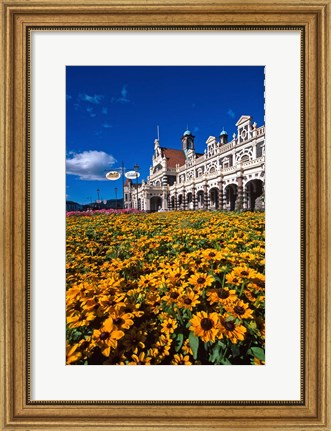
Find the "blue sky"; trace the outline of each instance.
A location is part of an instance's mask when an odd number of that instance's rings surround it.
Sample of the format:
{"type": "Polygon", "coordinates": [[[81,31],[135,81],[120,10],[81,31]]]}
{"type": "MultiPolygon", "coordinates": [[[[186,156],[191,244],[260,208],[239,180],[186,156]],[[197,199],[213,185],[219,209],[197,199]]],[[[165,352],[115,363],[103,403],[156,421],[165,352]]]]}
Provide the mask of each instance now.
{"type": "Polygon", "coordinates": [[[66,199],[84,204],[94,201],[98,198],[97,188],[102,199],[115,199],[115,187],[118,187],[118,198],[122,197],[122,180],[110,181],[105,178],[105,171],[121,167],[123,160],[126,170],[131,170],[136,163],[140,166],[141,179],[147,179],[154,147],[154,140],[157,136],[157,124],[160,131],[160,146],[181,149],[181,136],[188,126],[190,131],[195,135],[195,147],[197,152],[203,152],[206,146],[205,142],[210,135],[218,137],[223,128],[229,133],[229,141],[236,130],[235,124],[241,115],[251,115],[260,127],[264,122],[264,68],[260,66],[159,66],[67,66],[66,71],[66,199]]]}

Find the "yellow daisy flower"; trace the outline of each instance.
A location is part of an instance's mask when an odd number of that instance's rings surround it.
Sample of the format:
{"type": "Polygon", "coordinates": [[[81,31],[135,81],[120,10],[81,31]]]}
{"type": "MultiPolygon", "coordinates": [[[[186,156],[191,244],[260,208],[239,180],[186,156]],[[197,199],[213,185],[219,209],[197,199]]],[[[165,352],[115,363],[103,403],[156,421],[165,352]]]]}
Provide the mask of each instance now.
{"type": "Polygon", "coordinates": [[[237,344],[238,341],[243,341],[245,337],[245,332],[246,334],[247,330],[243,325],[237,324],[236,324],[232,321],[226,320],[226,318],[222,318],[221,321],[221,328],[220,330],[223,335],[230,340],[233,344],[237,344]]]}
{"type": "Polygon", "coordinates": [[[188,279],[188,282],[195,287],[197,291],[200,291],[201,289],[212,285],[214,278],[210,275],[205,273],[201,273],[197,272],[188,279]]]}
{"type": "Polygon", "coordinates": [[[210,341],[214,342],[216,338],[222,338],[222,336],[219,332],[220,327],[218,314],[214,312],[209,314],[204,311],[200,311],[190,320],[191,325],[189,329],[194,332],[195,335],[201,338],[202,341],[206,342],[210,341]]]}
{"type": "Polygon", "coordinates": [[[192,364],[188,355],[179,354],[175,354],[172,361],[171,362],[172,365],[192,365],[192,364]]]}
{"type": "Polygon", "coordinates": [[[113,319],[110,317],[105,320],[100,330],[94,330],[92,338],[95,343],[100,349],[104,356],[109,357],[111,350],[117,348],[117,341],[124,336],[124,332],[116,329],[113,323],[113,319]]]}

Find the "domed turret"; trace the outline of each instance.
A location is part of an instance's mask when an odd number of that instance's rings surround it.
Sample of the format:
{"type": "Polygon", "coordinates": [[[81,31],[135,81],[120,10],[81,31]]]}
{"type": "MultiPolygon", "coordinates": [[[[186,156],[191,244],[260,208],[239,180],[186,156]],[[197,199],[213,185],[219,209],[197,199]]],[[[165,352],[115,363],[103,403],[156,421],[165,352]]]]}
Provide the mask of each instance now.
{"type": "Polygon", "coordinates": [[[228,135],[226,131],[224,130],[224,126],[223,129],[221,133],[220,134],[220,143],[222,144],[226,144],[228,141],[228,135]]]}
{"type": "Polygon", "coordinates": [[[195,136],[192,135],[191,131],[187,129],[183,134],[182,139],[181,137],[182,143],[182,148],[184,152],[186,157],[187,157],[188,151],[190,150],[194,151],[194,140],[195,136]]]}

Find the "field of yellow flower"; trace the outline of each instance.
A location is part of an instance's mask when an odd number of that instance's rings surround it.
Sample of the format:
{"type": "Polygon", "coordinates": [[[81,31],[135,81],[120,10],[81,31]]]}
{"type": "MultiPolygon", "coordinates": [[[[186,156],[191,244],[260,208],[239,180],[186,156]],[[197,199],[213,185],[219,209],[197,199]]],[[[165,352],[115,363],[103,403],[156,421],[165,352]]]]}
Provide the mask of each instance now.
{"type": "Polygon", "coordinates": [[[119,214],[121,213],[73,215],[67,216],[67,259],[66,268],[67,291],[66,296],[67,318],[67,364],[119,364],[146,365],[169,364],[175,365],[224,364],[264,364],[265,326],[265,286],[264,213],[251,213],[187,211],[177,212],[119,214]]]}

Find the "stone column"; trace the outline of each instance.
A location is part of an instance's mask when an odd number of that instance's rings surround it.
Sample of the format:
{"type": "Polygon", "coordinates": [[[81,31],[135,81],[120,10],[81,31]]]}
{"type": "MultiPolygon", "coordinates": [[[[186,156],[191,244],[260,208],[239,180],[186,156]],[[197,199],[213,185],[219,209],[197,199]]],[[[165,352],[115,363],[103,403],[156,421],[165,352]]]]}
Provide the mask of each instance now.
{"type": "Polygon", "coordinates": [[[167,193],[164,187],[162,187],[162,209],[165,210],[168,208],[167,201],[167,193]]]}
{"type": "Polygon", "coordinates": [[[248,192],[246,186],[247,185],[243,186],[243,200],[242,198],[243,205],[243,209],[246,210],[248,209],[248,192]]]}
{"type": "Polygon", "coordinates": [[[150,199],[148,195],[148,193],[146,193],[145,198],[145,210],[146,212],[150,211],[150,199]]]}
{"type": "Polygon", "coordinates": [[[177,190],[175,190],[174,197],[174,204],[175,208],[174,208],[176,212],[178,210],[178,206],[177,195],[177,190]]]}
{"type": "Polygon", "coordinates": [[[235,209],[241,211],[243,208],[243,178],[240,171],[240,175],[237,177],[238,187],[238,193],[235,205],[235,209]]]}
{"type": "Polygon", "coordinates": [[[196,192],[196,188],[194,184],[192,191],[192,198],[193,206],[193,210],[196,210],[197,208],[197,203],[196,192]]]}
{"type": "Polygon", "coordinates": [[[207,180],[204,185],[204,210],[208,210],[209,204],[209,198],[208,189],[207,180]]]}
{"type": "Polygon", "coordinates": [[[223,176],[221,173],[220,179],[218,183],[219,196],[218,201],[219,206],[219,210],[223,210],[224,207],[223,202],[223,176]]]}
{"type": "Polygon", "coordinates": [[[184,186],[182,195],[183,197],[183,210],[184,210],[188,209],[186,207],[186,190],[184,186]]]}
{"type": "Polygon", "coordinates": [[[227,209],[226,204],[227,206],[226,193],[226,188],[224,184],[224,181],[223,183],[222,191],[223,197],[223,210],[226,210],[227,209]]]}
{"type": "Polygon", "coordinates": [[[168,208],[169,210],[173,210],[172,205],[172,198],[170,193],[169,191],[168,198],[168,208]]]}

